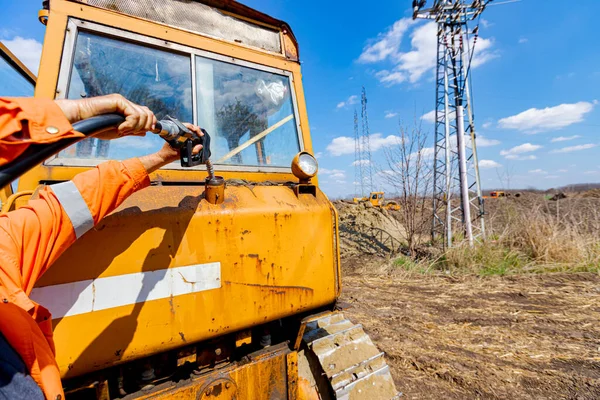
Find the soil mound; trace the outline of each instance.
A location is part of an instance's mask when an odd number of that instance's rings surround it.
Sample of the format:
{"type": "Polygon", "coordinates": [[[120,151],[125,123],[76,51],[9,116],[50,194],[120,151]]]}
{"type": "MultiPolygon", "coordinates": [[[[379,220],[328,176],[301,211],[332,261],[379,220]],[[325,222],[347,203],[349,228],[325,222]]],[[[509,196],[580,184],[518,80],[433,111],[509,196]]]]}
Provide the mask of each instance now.
{"type": "Polygon", "coordinates": [[[381,255],[398,252],[406,232],[395,216],[396,212],[374,207],[368,202],[362,202],[357,204],[345,201],[336,201],[334,204],[339,214],[340,236],[340,249],[342,257],[364,254],[381,255]]]}

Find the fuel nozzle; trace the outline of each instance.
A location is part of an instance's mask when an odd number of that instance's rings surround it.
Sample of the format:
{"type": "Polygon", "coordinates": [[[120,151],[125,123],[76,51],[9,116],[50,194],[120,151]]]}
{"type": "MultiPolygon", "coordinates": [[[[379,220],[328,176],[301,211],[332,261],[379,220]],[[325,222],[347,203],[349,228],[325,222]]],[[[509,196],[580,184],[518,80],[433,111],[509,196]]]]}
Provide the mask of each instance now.
{"type": "Polygon", "coordinates": [[[211,155],[210,146],[210,135],[202,128],[203,137],[189,129],[176,119],[166,115],[166,119],[156,122],[156,129],[152,132],[157,134],[167,142],[172,147],[180,150],[180,159],[182,167],[191,167],[202,164],[207,164],[207,169],[212,170],[209,159],[211,155]],[[193,155],[193,148],[198,145],[204,146],[199,153],[193,155]]]}
{"type": "Polygon", "coordinates": [[[202,164],[206,165],[208,176],[205,181],[205,197],[207,201],[213,204],[221,204],[224,200],[225,181],[223,177],[214,175],[214,168],[210,160],[211,153],[210,148],[210,135],[202,128],[203,137],[197,134],[189,129],[176,119],[168,116],[163,120],[156,122],[156,129],[152,132],[157,134],[171,145],[172,147],[180,150],[181,167],[191,167],[202,164]],[[202,150],[197,154],[193,154],[193,148],[199,144],[203,146],[202,150]]]}

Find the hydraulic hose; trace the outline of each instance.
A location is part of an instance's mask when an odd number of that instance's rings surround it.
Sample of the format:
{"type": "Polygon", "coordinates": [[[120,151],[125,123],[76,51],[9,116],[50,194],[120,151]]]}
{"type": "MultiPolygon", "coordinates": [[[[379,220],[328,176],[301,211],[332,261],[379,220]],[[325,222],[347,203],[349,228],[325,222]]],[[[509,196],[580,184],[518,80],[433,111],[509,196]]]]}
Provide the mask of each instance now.
{"type": "Polygon", "coordinates": [[[126,120],[123,116],[118,114],[106,114],[99,116],[93,117],[77,122],[73,124],[73,130],[77,131],[85,135],[85,137],[63,139],[53,143],[47,144],[34,144],[28,147],[26,151],[14,160],[5,165],[0,168],[0,188],[4,187],[37,165],[71,145],[84,139],[114,128],[118,126],[126,120]]]}

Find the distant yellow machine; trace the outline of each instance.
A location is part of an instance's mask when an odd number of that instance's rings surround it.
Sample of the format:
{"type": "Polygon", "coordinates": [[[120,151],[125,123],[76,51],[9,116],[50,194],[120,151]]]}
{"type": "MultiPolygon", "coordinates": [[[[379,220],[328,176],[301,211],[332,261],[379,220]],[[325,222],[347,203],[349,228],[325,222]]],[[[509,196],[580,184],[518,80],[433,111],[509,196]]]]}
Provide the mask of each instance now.
{"type": "MultiPolygon", "coordinates": [[[[174,0],[51,0],[38,16],[47,25],[35,97],[76,99],[117,92],[152,109],[160,120],[167,115],[199,124],[211,134],[214,171],[227,181],[222,195],[216,203],[207,194],[205,167],[183,168],[173,163],[151,175],[152,186],[135,194],[68,249],[36,285],[30,297],[52,311],[57,359],[68,399],[261,399],[394,398],[398,395],[384,358],[363,330],[334,309],[341,290],[338,219],[335,208],[318,186],[304,95],[297,42],[288,24],[233,1],[213,0],[186,1],[174,0]]],[[[61,183],[107,159],[123,159],[150,153],[164,144],[159,137],[125,138],[107,142],[91,138],[75,144],[20,177],[15,195],[8,186],[1,191],[6,210],[22,207],[39,184],[61,183]]]]}
{"type": "Polygon", "coordinates": [[[382,208],[388,210],[392,210],[396,211],[400,210],[400,206],[396,201],[391,201],[385,202],[384,192],[371,192],[369,197],[353,198],[353,203],[369,202],[375,207],[382,208]]]}
{"type": "Polygon", "coordinates": [[[499,198],[506,197],[506,193],[503,191],[493,191],[491,192],[490,193],[490,198],[499,198]]]}

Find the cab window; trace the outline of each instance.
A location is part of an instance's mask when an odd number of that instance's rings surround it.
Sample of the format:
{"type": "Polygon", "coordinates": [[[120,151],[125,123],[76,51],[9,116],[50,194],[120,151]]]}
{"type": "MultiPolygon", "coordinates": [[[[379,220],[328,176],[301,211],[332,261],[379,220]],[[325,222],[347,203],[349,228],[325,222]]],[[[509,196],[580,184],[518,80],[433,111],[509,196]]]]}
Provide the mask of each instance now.
{"type": "MultiPolygon", "coordinates": [[[[127,40],[81,29],[76,38],[67,93],[69,99],[78,99],[118,92],[133,102],[147,106],[161,119],[168,115],[185,122],[195,121],[212,135],[212,163],[240,166],[269,166],[289,168],[290,162],[300,149],[300,145],[290,76],[272,71],[268,68],[229,58],[224,62],[220,56],[198,50],[177,46],[177,51],[150,45],[153,40],[130,34],[127,40]],[[136,43],[130,41],[132,36],[137,37],[136,43]]],[[[124,159],[143,155],[158,150],[164,143],[157,135],[147,134],[145,138],[129,137],[108,141],[91,138],[78,143],[62,152],[51,162],[66,165],[94,165],[104,159],[124,159]]],[[[173,163],[165,168],[178,168],[178,163],[173,163]]]]}
{"type": "MultiPolygon", "coordinates": [[[[122,41],[86,32],[79,32],[73,56],[73,67],[67,97],[71,99],[79,99],[113,93],[120,93],[131,101],[148,107],[155,112],[158,120],[168,115],[184,121],[192,121],[192,95],[191,68],[189,56],[164,51],[122,41]]],[[[165,143],[157,136],[149,134],[143,138],[127,137],[111,141],[105,141],[93,138],[82,141],[62,152],[58,157],[84,159],[115,159],[120,160],[150,153],[159,149],[165,143]]]]}
{"type": "Polygon", "coordinates": [[[27,74],[16,66],[14,62],[11,62],[10,55],[4,52],[0,47],[0,96],[7,97],[32,97],[34,93],[34,85],[30,80],[26,78],[27,74]]]}
{"type": "Polygon", "coordinates": [[[292,159],[300,150],[291,97],[289,77],[281,75],[201,57],[196,57],[196,78],[198,98],[197,108],[199,120],[208,131],[213,133],[212,151],[215,163],[256,166],[264,165],[277,166],[289,166],[292,159]]]}

